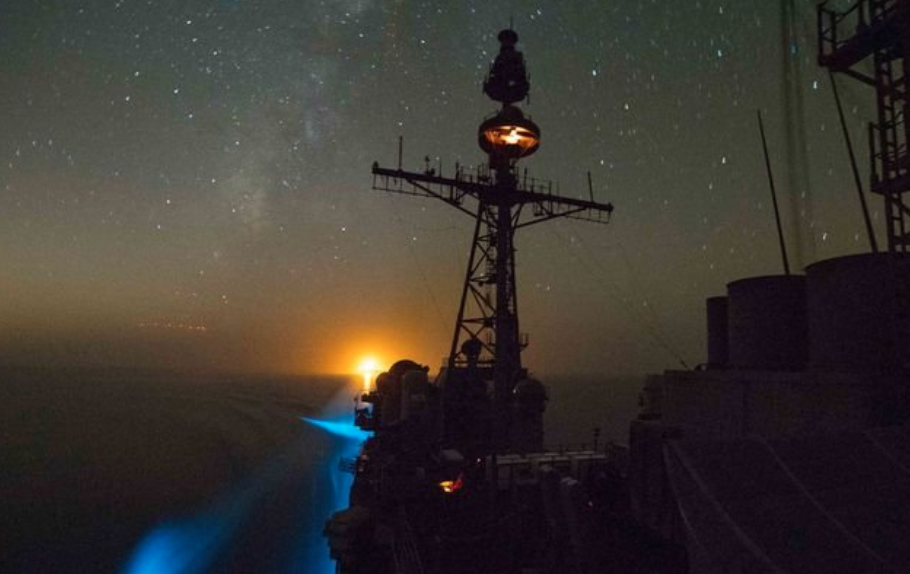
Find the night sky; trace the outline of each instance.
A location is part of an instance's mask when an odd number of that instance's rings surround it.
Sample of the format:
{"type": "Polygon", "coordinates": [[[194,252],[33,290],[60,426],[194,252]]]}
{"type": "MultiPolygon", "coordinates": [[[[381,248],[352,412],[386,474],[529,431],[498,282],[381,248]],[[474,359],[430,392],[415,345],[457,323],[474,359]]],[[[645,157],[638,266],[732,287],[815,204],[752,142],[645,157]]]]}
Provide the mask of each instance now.
{"type": "MultiPolygon", "coordinates": [[[[385,362],[407,356],[436,368],[448,350],[472,229],[471,219],[440,202],[371,191],[370,164],[396,165],[398,135],[404,136],[404,167],[420,171],[428,154],[449,175],[455,163],[482,164],[476,125],[496,107],[480,91],[484,75],[498,48],[495,34],[513,19],[531,74],[531,103],[523,105],[543,130],[541,150],[523,163],[535,176],[558,181],[564,195],[587,196],[586,171],[591,170],[596,198],[617,206],[610,226],[561,221],[527,229],[517,239],[521,329],[531,336],[524,363],[541,376],[560,373],[636,374],[704,362],[704,297],[721,294],[729,280],[782,271],[755,113],[763,109],[793,262],[798,269],[821,258],[863,251],[867,245],[827,75],[815,65],[815,2],[796,2],[797,44],[783,40],[780,3],[766,0],[607,1],[279,0],[6,0],[0,14],[0,363],[119,366],[240,371],[335,372],[350,370],[360,354],[373,353],[385,362]],[[805,134],[805,165],[787,161],[784,93],[802,95],[803,107],[788,131],[805,134]]],[[[873,118],[872,90],[843,78],[840,83],[866,186],[868,181],[864,122],[873,118]]],[[[882,202],[873,199],[877,227],[882,202]]]]}

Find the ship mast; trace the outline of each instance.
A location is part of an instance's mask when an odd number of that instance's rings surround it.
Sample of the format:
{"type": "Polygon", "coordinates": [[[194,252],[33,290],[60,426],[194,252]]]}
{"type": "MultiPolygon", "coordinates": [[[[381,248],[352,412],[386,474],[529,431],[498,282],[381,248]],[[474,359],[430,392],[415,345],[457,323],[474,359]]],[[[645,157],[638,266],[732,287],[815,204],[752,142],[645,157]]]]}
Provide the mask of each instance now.
{"type": "Polygon", "coordinates": [[[522,53],[516,49],[518,35],[510,28],[499,33],[500,51],[490,69],[483,86],[484,94],[501,105],[499,110],[481,123],[478,132],[479,145],[488,156],[488,163],[473,172],[458,165],[453,178],[444,177],[428,166],[423,173],[405,171],[401,167],[389,169],[373,164],[373,189],[438,199],[472,217],[475,222],[472,246],[463,285],[461,299],[446,369],[450,377],[478,379],[492,384],[492,427],[485,450],[492,452],[508,450],[510,401],[515,384],[526,375],[520,353],[527,345],[527,337],[520,333],[516,285],[514,237],[519,229],[559,218],[570,218],[607,224],[613,209],[612,204],[596,202],[591,193],[588,199],[565,197],[555,192],[552,183],[528,177],[527,172],[520,176],[517,167],[518,160],[534,153],[540,145],[540,128],[514,104],[528,98],[529,82],[522,53]]]}

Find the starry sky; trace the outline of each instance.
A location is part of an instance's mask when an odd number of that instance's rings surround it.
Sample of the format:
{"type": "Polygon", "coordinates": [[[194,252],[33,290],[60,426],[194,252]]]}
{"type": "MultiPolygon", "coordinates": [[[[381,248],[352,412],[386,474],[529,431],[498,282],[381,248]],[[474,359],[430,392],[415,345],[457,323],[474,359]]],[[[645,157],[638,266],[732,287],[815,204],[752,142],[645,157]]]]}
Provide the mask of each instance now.
{"type": "MultiPolygon", "coordinates": [[[[441,202],[371,191],[370,164],[396,165],[398,135],[404,136],[404,166],[420,171],[427,155],[448,174],[456,162],[473,166],[485,161],[476,143],[477,124],[497,107],[480,92],[483,77],[498,48],[495,34],[513,20],[531,75],[530,102],[522,106],[543,129],[541,150],[522,164],[536,176],[558,181],[563,195],[586,197],[589,170],[596,198],[617,206],[610,226],[561,220],[522,231],[517,240],[521,329],[531,334],[524,361],[535,373],[637,374],[704,362],[704,297],[722,294],[727,281],[782,272],[755,111],[764,115],[793,265],[798,269],[819,259],[868,249],[827,74],[815,65],[815,2],[793,1],[793,41],[785,38],[781,2],[762,0],[607,1],[281,0],[7,0],[0,11],[0,362],[307,373],[348,371],[360,354],[373,353],[386,362],[406,356],[436,367],[448,349],[473,227],[470,219],[441,202]]],[[[865,184],[869,180],[864,124],[873,117],[874,94],[866,87],[842,78],[839,83],[865,184]]],[[[881,202],[872,198],[878,232],[881,202]]]]}

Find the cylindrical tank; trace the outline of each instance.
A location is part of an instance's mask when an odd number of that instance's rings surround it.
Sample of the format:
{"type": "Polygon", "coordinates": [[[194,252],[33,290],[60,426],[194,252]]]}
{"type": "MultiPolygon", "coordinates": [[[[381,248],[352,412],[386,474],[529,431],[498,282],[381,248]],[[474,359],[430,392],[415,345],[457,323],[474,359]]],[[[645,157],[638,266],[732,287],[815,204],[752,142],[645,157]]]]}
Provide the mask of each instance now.
{"type": "Polygon", "coordinates": [[[708,368],[723,368],[728,364],[729,358],[728,300],[727,296],[718,296],[706,299],[707,323],[707,349],[708,353],[707,364],[708,368]]]}
{"type": "Polygon", "coordinates": [[[893,373],[910,370],[910,271],[910,257],[900,254],[879,253],[845,256],[818,262],[807,267],[808,311],[810,362],[813,368],[836,371],[893,373]]]}
{"type": "Polygon", "coordinates": [[[806,367],[807,353],[806,284],[803,275],[776,275],[742,279],[728,284],[729,365],[735,368],[773,370],[796,370],[806,367]]]}

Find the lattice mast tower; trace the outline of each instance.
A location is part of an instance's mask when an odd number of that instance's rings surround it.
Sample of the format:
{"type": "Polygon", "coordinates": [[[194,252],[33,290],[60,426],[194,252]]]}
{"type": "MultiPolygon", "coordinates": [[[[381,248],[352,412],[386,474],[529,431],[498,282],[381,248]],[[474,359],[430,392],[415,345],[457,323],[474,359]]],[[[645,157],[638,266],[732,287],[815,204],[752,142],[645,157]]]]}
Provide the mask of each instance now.
{"type": "Polygon", "coordinates": [[[839,72],[875,88],[877,104],[877,121],[869,124],[869,141],[871,160],[871,191],[884,197],[889,252],[910,252],[910,124],[907,120],[909,79],[907,64],[910,53],[910,0],[860,0],[843,12],[824,2],[818,6],[818,63],[832,72],[839,72]],[[871,75],[863,66],[863,62],[871,59],[871,75]]]}
{"type": "Polygon", "coordinates": [[[457,373],[492,382],[493,414],[493,447],[500,450],[507,446],[510,396],[515,385],[525,374],[520,353],[527,345],[527,337],[520,333],[516,285],[514,237],[517,230],[534,224],[561,218],[568,218],[607,223],[613,210],[612,204],[596,202],[589,188],[588,199],[566,197],[554,192],[552,183],[518,175],[517,161],[536,152],[540,143],[540,128],[515,104],[527,98],[530,86],[523,56],[516,48],[518,36],[512,29],[499,32],[500,50],[483,84],[483,92],[502,107],[481,123],[478,132],[479,145],[488,156],[488,163],[473,172],[457,165],[454,178],[444,177],[429,167],[422,173],[402,171],[399,151],[399,165],[396,170],[373,165],[373,189],[439,199],[472,217],[475,221],[473,240],[447,366],[450,375],[457,373]]]}

